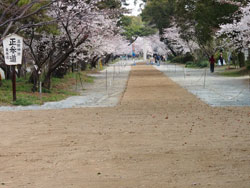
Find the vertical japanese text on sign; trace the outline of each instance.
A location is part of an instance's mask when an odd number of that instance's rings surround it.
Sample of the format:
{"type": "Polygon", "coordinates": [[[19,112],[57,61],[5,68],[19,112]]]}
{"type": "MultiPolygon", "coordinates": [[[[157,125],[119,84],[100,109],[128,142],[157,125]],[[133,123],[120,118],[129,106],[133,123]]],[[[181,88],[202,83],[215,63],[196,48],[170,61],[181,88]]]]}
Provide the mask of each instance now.
{"type": "Polygon", "coordinates": [[[23,38],[15,34],[14,34],[7,36],[3,41],[4,49],[5,63],[8,65],[17,65],[22,63],[22,54],[23,42],[23,38]]]}

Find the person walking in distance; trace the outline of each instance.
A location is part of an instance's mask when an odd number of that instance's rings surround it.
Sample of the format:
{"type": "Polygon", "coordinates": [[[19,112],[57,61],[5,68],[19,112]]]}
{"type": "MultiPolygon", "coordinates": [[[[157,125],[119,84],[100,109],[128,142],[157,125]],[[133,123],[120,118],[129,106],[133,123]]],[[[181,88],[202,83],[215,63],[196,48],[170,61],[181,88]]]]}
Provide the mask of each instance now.
{"type": "Polygon", "coordinates": [[[213,55],[212,55],[209,60],[210,64],[210,70],[212,74],[214,71],[215,60],[213,55]]]}
{"type": "Polygon", "coordinates": [[[223,55],[221,52],[219,59],[221,67],[222,65],[223,67],[224,62],[223,55]]]}

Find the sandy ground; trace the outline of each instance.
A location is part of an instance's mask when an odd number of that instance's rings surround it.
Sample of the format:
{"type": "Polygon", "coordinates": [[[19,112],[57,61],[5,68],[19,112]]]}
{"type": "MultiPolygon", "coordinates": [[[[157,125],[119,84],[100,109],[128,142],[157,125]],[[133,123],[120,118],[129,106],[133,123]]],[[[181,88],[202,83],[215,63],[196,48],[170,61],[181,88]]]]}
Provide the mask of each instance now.
{"type": "Polygon", "coordinates": [[[230,188],[250,188],[250,107],[231,107],[217,108],[209,106],[176,84],[159,71],[150,66],[133,66],[128,84],[125,92],[119,105],[115,107],[101,108],[83,108],[48,110],[38,111],[0,112],[0,188],[85,188],[135,188],[139,187],[156,188],[175,188],[203,187],[230,188]]]}

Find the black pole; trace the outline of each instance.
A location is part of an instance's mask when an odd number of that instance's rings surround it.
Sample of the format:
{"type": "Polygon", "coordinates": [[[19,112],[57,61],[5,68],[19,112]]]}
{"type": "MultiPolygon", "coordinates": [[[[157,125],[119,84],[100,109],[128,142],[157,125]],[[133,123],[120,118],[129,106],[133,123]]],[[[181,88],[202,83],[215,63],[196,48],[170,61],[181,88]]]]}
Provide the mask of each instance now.
{"type": "Polygon", "coordinates": [[[15,69],[15,65],[10,66],[12,67],[12,83],[13,97],[13,101],[16,101],[16,76],[15,69]]]}

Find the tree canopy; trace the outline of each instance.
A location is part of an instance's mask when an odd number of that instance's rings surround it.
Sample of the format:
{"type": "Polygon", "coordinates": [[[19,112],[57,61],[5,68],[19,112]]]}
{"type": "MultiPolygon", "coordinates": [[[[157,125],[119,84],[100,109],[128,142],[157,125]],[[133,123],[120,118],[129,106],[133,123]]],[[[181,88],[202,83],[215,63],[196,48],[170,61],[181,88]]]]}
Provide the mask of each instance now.
{"type": "Polygon", "coordinates": [[[147,36],[156,33],[156,30],[151,27],[149,27],[147,23],[142,21],[141,17],[140,16],[134,17],[136,16],[123,16],[120,21],[119,24],[123,29],[124,30],[122,34],[132,43],[139,37],[147,36]]]}
{"type": "Polygon", "coordinates": [[[187,42],[190,40],[196,41],[201,48],[205,49],[206,46],[210,45],[217,30],[219,30],[221,25],[226,24],[232,23],[236,20],[237,16],[240,17],[240,7],[246,5],[247,1],[243,0],[226,1],[210,0],[149,0],[145,0],[145,8],[142,12],[142,19],[149,22],[152,26],[158,28],[161,34],[163,34],[165,29],[173,27],[178,27],[180,36],[183,40],[187,42]]]}
{"type": "Polygon", "coordinates": [[[171,18],[173,15],[175,11],[175,0],[149,0],[151,1],[147,1],[146,5],[142,12],[142,19],[145,21],[149,22],[150,25],[159,29],[160,34],[164,33],[163,32],[163,29],[169,27],[171,23],[171,18]]]}

